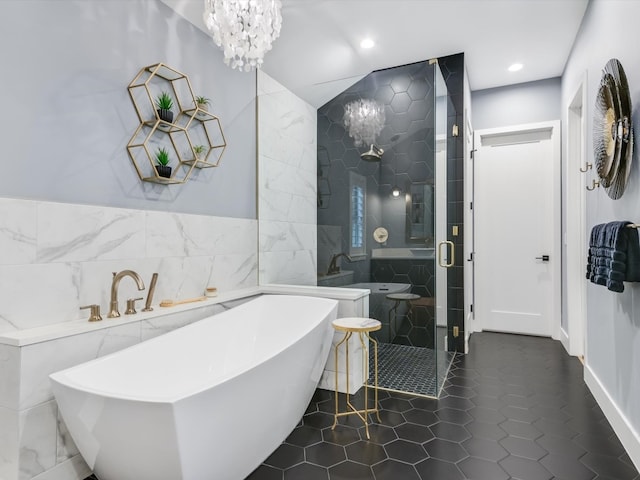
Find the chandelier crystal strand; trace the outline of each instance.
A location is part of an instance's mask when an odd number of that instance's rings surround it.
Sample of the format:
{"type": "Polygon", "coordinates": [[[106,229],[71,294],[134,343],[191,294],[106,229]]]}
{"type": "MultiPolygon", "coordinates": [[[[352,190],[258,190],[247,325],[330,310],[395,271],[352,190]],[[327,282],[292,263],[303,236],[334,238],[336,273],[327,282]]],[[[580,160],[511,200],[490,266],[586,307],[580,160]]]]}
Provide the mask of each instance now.
{"type": "Polygon", "coordinates": [[[264,54],[272,48],[272,43],[280,34],[282,22],[280,0],[204,0],[204,7],[203,20],[215,43],[223,49],[225,64],[235,69],[247,71],[262,66],[264,54]]]}
{"type": "Polygon", "coordinates": [[[383,106],[372,100],[365,99],[361,99],[349,103],[345,107],[344,120],[344,124],[347,129],[349,134],[354,140],[355,146],[369,145],[375,143],[375,139],[379,134],[384,126],[385,120],[385,112],[383,106]]]}

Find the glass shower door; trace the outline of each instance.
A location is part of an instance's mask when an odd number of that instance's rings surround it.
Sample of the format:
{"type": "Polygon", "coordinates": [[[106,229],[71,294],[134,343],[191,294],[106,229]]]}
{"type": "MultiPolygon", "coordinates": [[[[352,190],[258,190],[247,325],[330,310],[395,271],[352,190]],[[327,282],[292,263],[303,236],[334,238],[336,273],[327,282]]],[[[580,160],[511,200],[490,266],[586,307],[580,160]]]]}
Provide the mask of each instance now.
{"type": "Polygon", "coordinates": [[[448,291],[447,284],[448,270],[454,263],[454,245],[448,238],[447,199],[447,141],[448,107],[449,103],[447,87],[439,66],[436,64],[434,70],[434,137],[435,203],[434,227],[435,231],[435,250],[434,254],[435,266],[435,317],[434,328],[437,389],[439,394],[444,382],[452,357],[447,351],[447,305],[448,291]]]}

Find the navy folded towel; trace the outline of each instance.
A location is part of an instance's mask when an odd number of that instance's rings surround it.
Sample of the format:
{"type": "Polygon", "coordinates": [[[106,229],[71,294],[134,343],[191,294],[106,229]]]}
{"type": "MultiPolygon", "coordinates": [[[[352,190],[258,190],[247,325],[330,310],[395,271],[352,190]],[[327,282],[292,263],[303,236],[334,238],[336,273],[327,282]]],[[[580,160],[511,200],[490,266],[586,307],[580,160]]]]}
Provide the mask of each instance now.
{"type": "Polygon", "coordinates": [[[640,246],[637,228],[626,227],[632,222],[624,221],[619,221],[594,226],[591,231],[587,263],[587,272],[586,276],[591,282],[605,286],[610,290],[616,292],[624,291],[624,282],[640,282],[640,246]]]}

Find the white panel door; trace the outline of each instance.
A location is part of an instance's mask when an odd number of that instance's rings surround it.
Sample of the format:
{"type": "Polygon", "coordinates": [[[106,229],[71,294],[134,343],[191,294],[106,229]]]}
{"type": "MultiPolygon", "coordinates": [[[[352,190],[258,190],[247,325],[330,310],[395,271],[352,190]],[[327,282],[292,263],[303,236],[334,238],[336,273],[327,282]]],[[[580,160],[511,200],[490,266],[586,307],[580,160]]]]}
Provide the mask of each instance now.
{"type": "Polygon", "coordinates": [[[559,121],[501,129],[476,131],[476,150],[474,158],[475,192],[474,205],[475,229],[475,309],[477,324],[484,330],[547,336],[554,336],[559,323],[560,253],[560,195],[559,121]]]}

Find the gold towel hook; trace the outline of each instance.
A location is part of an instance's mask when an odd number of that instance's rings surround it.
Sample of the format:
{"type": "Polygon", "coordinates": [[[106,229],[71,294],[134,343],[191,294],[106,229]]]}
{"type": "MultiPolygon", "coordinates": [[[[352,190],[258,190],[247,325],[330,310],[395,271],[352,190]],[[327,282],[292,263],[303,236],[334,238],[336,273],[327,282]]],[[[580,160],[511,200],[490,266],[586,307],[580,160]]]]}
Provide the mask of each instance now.
{"type": "Polygon", "coordinates": [[[586,163],[586,167],[584,168],[581,167],[579,170],[581,171],[579,172],[585,173],[593,167],[592,163],[588,162],[586,163]]]}
{"type": "Polygon", "coordinates": [[[591,187],[587,186],[586,187],[587,190],[592,191],[599,187],[600,186],[600,182],[595,180],[592,180],[592,185],[591,187]]]}

